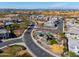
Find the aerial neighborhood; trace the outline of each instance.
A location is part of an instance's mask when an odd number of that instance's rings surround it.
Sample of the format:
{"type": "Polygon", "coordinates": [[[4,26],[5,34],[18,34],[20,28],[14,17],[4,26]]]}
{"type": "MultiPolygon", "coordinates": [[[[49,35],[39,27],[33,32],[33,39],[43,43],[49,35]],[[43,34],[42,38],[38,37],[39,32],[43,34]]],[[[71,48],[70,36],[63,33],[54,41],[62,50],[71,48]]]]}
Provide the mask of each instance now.
{"type": "MultiPolygon", "coordinates": [[[[33,8],[34,7],[29,3],[31,5],[31,6],[28,6],[30,7],[32,6],[32,7],[31,9],[23,9],[14,8],[8,9],[9,8],[5,9],[0,9],[0,57],[79,57],[79,9],[66,9],[62,8],[56,9],[58,8],[50,9],[52,8],[47,9],[35,8],[37,9],[32,9],[33,8]]],[[[22,5],[24,5],[28,4],[28,3],[24,4],[20,4],[22,5]]],[[[38,5],[37,3],[36,7],[38,5]]],[[[18,6],[20,7],[22,6],[18,6]]],[[[44,7],[43,5],[42,7],[44,7]]]]}
{"type": "Polygon", "coordinates": [[[55,16],[49,16],[39,15],[37,16],[33,15],[29,18],[34,20],[38,23],[36,24],[37,26],[35,30],[38,31],[37,37],[38,38],[37,41],[38,42],[39,42],[43,45],[44,45],[43,39],[44,39],[48,40],[44,42],[47,42],[45,44],[47,44],[43,47],[50,48],[49,45],[49,41],[52,42],[53,46],[52,44],[52,51],[57,54],[62,55],[62,53],[64,53],[63,56],[65,53],[65,56],[68,52],[69,50],[69,53],[71,53],[75,52],[76,55],[79,55],[79,48],[78,43],[79,45],[79,39],[78,41],[79,37],[79,33],[78,35],[79,29],[79,22],[78,24],[79,20],[78,21],[79,17],[69,17],[55,16]],[[54,43],[57,47],[61,46],[60,51],[58,48],[59,52],[55,49],[54,50],[54,45],[53,47],[54,43]],[[39,37],[41,35],[42,36],[46,35],[44,36],[48,36],[46,37],[39,37]],[[64,51],[64,48],[66,50],[67,48],[68,51],[64,51]],[[56,40],[56,42],[55,43],[52,41],[56,40]],[[37,28],[41,27],[40,28],[40,29],[37,28]],[[57,45],[55,44],[58,43],[57,45]],[[40,33],[38,32],[42,32],[40,33]],[[66,43],[65,41],[66,39],[66,43]],[[66,45],[68,46],[65,46],[66,45]],[[39,34],[39,36],[38,35],[39,34]]]}

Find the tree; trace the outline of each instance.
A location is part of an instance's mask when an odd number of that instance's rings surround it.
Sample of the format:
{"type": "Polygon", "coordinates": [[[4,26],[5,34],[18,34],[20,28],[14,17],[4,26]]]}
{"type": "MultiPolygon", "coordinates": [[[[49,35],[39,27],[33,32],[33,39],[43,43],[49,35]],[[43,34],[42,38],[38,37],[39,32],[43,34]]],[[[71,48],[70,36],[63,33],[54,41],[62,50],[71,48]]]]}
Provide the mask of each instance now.
{"type": "Polygon", "coordinates": [[[15,22],[12,26],[14,29],[15,30],[19,28],[20,26],[16,23],[15,22]]]}
{"type": "Polygon", "coordinates": [[[13,32],[14,29],[12,25],[7,26],[5,27],[8,31],[13,32]]]}
{"type": "Polygon", "coordinates": [[[23,27],[27,28],[30,23],[30,21],[28,17],[26,16],[22,16],[23,22],[24,20],[23,27]]]}
{"type": "Polygon", "coordinates": [[[4,50],[0,49],[0,53],[3,53],[3,51],[4,50]]]}
{"type": "Polygon", "coordinates": [[[13,24],[5,27],[5,28],[12,33],[14,32],[14,30],[19,28],[19,25],[16,23],[13,24]]]}
{"type": "Polygon", "coordinates": [[[54,40],[50,40],[50,43],[51,45],[59,43],[55,40],[57,39],[52,39],[54,40]]]}
{"type": "Polygon", "coordinates": [[[76,57],[76,53],[71,51],[69,51],[68,54],[68,56],[72,57],[76,57]]]}
{"type": "Polygon", "coordinates": [[[10,26],[6,26],[5,28],[9,31],[10,31],[10,26]]]}

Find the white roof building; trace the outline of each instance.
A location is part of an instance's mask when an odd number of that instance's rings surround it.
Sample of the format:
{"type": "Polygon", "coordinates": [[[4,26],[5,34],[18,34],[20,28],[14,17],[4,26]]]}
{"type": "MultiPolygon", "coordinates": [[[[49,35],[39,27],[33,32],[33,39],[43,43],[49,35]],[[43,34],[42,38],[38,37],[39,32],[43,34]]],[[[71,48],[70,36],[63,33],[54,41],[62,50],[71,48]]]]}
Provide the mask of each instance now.
{"type": "Polygon", "coordinates": [[[44,23],[44,26],[49,27],[55,28],[55,23],[54,22],[58,19],[56,17],[52,17],[50,20],[44,23]]]}
{"type": "Polygon", "coordinates": [[[73,51],[74,52],[78,55],[79,55],[79,26],[76,25],[75,21],[71,19],[71,21],[67,23],[67,30],[68,30],[65,35],[67,35],[65,36],[69,39],[68,40],[69,51],[73,51]]]}
{"type": "Polygon", "coordinates": [[[4,29],[0,29],[0,38],[5,38],[9,37],[9,34],[10,32],[4,29]]]}
{"type": "Polygon", "coordinates": [[[78,56],[79,54],[79,40],[71,39],[68,40],[69,50],[75,52],[78,56]]]}
{"type": "Polygon", "coordinates": [[[54,24],[54,22],[50,21],[48,21],[44,23],[44,26],[49,27],[55,27],[54,24]]]}
{"type": "Polygon", "coordinates": [[[7,31],[3,29],[0,29],[0,34],[6,33],[7,31]]]}

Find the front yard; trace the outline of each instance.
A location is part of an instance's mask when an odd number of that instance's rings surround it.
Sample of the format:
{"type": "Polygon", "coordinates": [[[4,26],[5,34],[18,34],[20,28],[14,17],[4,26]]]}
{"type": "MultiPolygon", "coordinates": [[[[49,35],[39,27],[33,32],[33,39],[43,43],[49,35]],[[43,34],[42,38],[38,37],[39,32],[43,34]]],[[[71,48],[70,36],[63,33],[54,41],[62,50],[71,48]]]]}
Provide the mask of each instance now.
{"type": "Polygon", "coordinates": [[[31,57],[31,56],[28,52],[24,46],[20,45],[11,45],[13,46],[9,46],[4,48],[0,50],[0,57],[14,57],[12,56],[17,57],[31,57]],[[17,47],[18,47],[18,48],[17,49],[17,47]]]}

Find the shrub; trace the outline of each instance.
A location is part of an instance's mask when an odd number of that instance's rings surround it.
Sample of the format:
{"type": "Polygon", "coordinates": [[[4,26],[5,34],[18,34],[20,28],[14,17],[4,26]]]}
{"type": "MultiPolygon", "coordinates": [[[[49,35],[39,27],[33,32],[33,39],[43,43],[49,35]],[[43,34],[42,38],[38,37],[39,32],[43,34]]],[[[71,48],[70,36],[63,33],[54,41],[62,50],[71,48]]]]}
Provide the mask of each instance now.
{"type": "Polygon", "coordinates": [[[68,54],[68,56],[72,57],[76,57],[76,53],[71,51],[69,51],[68,54]]]}
{"type": "Polygon", "coordinates": [[[51,44],[56,44],[59,43],[55,40],[57,39],[52,39],[54,40],[50,40],[50,44],[53,45],[51,44]]]}

